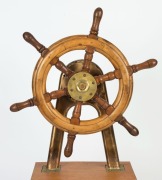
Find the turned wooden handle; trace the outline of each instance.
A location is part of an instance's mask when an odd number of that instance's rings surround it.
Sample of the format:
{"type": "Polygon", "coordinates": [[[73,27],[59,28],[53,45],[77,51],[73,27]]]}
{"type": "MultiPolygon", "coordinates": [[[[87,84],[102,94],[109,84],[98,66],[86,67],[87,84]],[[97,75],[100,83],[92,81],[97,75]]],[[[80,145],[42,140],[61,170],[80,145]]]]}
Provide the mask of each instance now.
{"type": "Polygon", "coordinates": [[[93,99],[96,103],[98,103],[99,106],[103,109],[104,109],[106,114],[109,115],[116,109],[105,100],[101,98],[97,95],[95,95],[93,99]]]}
{"type": "Polygon", "coordinates": [[[79,125],[80,123],[81,110],[82,104],[81,102],[77,102],[77,103],[73,111],[72,117],[70,123],[75,125],[79,125]]]}
{"type": "Polygon", "coordinates": [[[93,19],[92,27],[91,28],[90,35],[94,35],[97,36],[98,35],[99,27],[100,22],[102,17],[103,12],[101,8],[97,8],[94,12],[93,19]]]}
{"type": "Polygon", "coordinates": [[[130,75],[132,75],[132,74],[144,69],[152,68],[156,66],[158,62],[157,61],[156,59],[150,59],[142,63],[135,65],[129,66],[129,69],[128,67],[130,75]]]}
{"type": "Polygon", "coordinates": [[[62,61],[56,60],[58,61],[54,63],[56,64],[54,64],[56,68],[66,75],[67,76],[71,76],[73,74],[73,70],[72,72],[62,61]]]}
{"type": "Polygon", "coordinates": [[[88,71],[86,72],[90,71],[90,66],[93,56],[94,51],[95,51],[94,47],[88,46],[87,46],[85,51],[86,51],[84,58],[83,68],[81,69],[84,71],[88,71]]]}
{"type": "Polygon", "coordinates": [[[18,103],[16,103],[10,106],[10,110],[13,112],[16,112],[28,107],[34,106],[35,104],[33,97],[32,99],[29,99],[26,101],[18,103]]]}
{"type": "Polygon", "coordinates": [[[72,134],[68,134],[68,138],[66,146],[64,151],[64,155],[67,157],[70,157],[73,151],[73,145],[76,135],[72,134]]]}
{"type": "Polygon", "coordinates": [[[53,91],[49,93],[48,92],[44,94],[44,99],[45,97],[46,102],[50,102],[52,99],[56,99],[61,97],[67,94],[67,89],[65,88],[66,89],[61,89],[54,91],[53,91]]]}
{"type": "Polygon", "coordinates": [[[28,32],[25,32],[23,35],[24,40],[31,44],[32,46],[36,48],[39,53],[41,53],[42,56],[45,56],[48,51],[48,50],[45,46],[38,42],[32,34],[28,32]]]}
{"type": "Polygon", "coordinates": [[[139,132],[137,128],[128,122],[125,118],[126,117],[120,116],[122,117],[118,120],[117,121],[118,123],[122,125],[122,126],[126,128],[126,129],[131,135],[136,136],[140,133],[139,132]]]}
{"type": "Polygon", "coordinates": [[[98,85],[106,81],[108,81],[116,79],[121,79],[122,78],[121,71],[120,70],[116,70],[112,72],[110,72],[108,73],[103,75],[95,76],[95,79],[98,85]]]}

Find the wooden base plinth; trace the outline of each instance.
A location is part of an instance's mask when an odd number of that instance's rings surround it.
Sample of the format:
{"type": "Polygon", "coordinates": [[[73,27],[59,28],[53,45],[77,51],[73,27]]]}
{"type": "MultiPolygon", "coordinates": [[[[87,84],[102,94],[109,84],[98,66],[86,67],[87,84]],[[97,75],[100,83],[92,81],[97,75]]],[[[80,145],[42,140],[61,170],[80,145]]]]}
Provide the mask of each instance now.
{"type": "Polygon", "coordinates": [[[105,167],[105,162],[61,162],[61,170],[58,172],[42,172],[42,167],[47,164],[46,163],[38,162],[35,165],[31,179],[32,180],[79,180],[136,180],[136,177],[131,166],[130,162],[121,162],[122,165],[124,165],[124,170],[116,171],[107,171],[105,167]]]}

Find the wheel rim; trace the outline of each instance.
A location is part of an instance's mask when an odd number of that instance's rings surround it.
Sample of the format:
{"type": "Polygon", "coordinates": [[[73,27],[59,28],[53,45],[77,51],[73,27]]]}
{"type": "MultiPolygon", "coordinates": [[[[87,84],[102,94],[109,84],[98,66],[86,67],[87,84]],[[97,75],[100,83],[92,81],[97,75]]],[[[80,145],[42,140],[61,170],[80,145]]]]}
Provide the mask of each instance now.
{"type": "Polygon", "coordinates": [[[65,131],[73,131],[79,134],[84,134],[97,132],[102,130],[112,125],[117,117],[124,112],[128,105],[132,94],[132,78],[129,74],[127,69],[128,63],[124,56],[114,45],[107,41],[99,37],[98,40],[89,38],[83,35],[76,35],[78,36],[73,36],[65,38],[55,43],[49,47],[49,52],[44,58],[40,58],[35,68],[33,76],[33,94],[36,98],[38,102],[38,107],[43,116],[52,124],[57,127],[65,131]],[[91,120],[81,121],[79,126],[71,124],[69,119],[61,114],[52,106],[51,102],[46,103],[44,96],[46,92],[46,81],[48,73],[51,67],[50,63],[52,59],[56,57],[60,57],[64,54],[71,51],[76,50],[84,50],[87,46],[91,46],[95,48],[95,50],[105,56],[113,65],[115,69],[120,69],[123,78],[119,80],[119,90],[116,98],[113,104],[115,110],[109,116],[105,114],[97,118],[91,120]]]}

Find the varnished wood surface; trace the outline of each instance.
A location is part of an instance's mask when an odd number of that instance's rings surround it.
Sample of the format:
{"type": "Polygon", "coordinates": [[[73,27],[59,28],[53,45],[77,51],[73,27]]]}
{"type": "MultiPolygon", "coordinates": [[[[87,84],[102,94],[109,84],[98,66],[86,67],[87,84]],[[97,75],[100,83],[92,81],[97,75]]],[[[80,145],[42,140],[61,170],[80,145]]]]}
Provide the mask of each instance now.
{"type": "Polygon", "coordinates": [[[46,56],[44,58],[40,58],[36,66],[38,68],[34,71],[33,78],[33,96],[38,98],[38,104],[42,104],[37,106],[41,112],[46,118],[49,122],[63,130],[68,132],[73,131],[79,134],[85,134],[97,132],[102,130],[112,125],[116,121],[114,121],[118,116],[124,112],[129,103],[131,97],[133,84],[132,82],[132,78],[129,74],[127,67],[129,65],[123,54],[113,45],[109,42],[101,38],[95,39],[89,38],[86,36],[79,35],[75,36],[72,36],[61,40],[50,46],[49,49],[50,53],[46,56]],[[53,108],[50,103],[46,103],[43,95],[46,93],[46,81],[48,73],[51,68],[51,61],[57,57],[59,58],[62,55],[72,50],[86,49],[84,48],[88,46],[93,46],[96,50],[98,52],[102,54],[109,59],[114,66],[115,69],[120,69],[122,77],[119,81],[119,91],[117,96],[113,104],[112,104],[115,109],[110,116],[104,115],[89,121],[88,120],[84,121],[80,121],[80,126],[78,126],[71,124],[69,119],[63,116],[54,109],[53,108]]]}
{"type": "MultiPolygon", "coordinates": [[[[127,121],[123,118],[120,120],[117,118],[122,115],[126,109],[130,101],[132,95],[133,83],[132,74],[141,70],[154,67],[157,65],[157,60],[153,59],[150,59],[142,63],[130,66],[121,51],[115,47],[112,43],[102,38],[98,37],[99,27],[103,12],[101,8],[97,8],[94,12],[92,26],[89,35],[81,35],[71,36],[60,40],[47,48],[36,40],[34,36],[30,33],[26,31],[23,35],[24,39],[33,46],[41,53],[41,57],[38,61],[35,68],[33,75],[33,82],[32,86],[33,94],[33,98],[23,102],[12,105],[10,109],[14,112],[18,111],[24,108],[29,107],[36,105],[39,109],[42,114],[50,123],[63,131],[76,133],[75,134],[86,134],[93,133],[104,130],[112,125],[117,121],[128,130],[129,133],[133,135],[138,135],[138,130],[127,121]],[[71,119],[65,117],[55,109],[50,101],[68,94],[63,90],[54,91],[50,93],[46,92],[46,83],[48,74],[50,70],[53,65],[63,73],[69,78],[75,73],[69,69],[63,62],[59,60],[60,57],[68,52],[75,50],[85,50],[86,52],[84,57],[84,61],[82,71],[86,71],[89,72],[92,59],[95,51],[101,54],[107,58],[115,68],[114,72],[109,72],[104,75],[100,75],[99,77],[94,76],[98,85],[106,81],[115,79],[119,79],[119,90],[117,96],[111,107],[106,103],[99,98],[95,98],[95,101],[105,110],[105,114],[94,119],[82,121],[82,120],[76,122],[80,124],[73,123],[73,120],[78,120],[75,117],[71,119]]],[[[86,101],[81,96],[82,102],[86,101]]],[[[75,135],[73,133],[73,140],[75,135]]],[[[93,100],[93,97],[90,98],[93,100]]]]}
{"type": "Polygon", "coordinates": [[[61,165],[61,170],[58,172],[41,172],[42,166],[47,164],[44,162],[45,163],[39,162],[37,162],[34,169],[31,179],[32,180],[136,180],[136,178],[132,168],[130,162],[122,162],[120,163],[124,165],[125,170],[121,171],[106,171],[105,166],[106,163],[104,162],[62,162],[61,165]]]}
{"type": "Polygon", "coordinates": [[[29,43],[34,47],[36,48],[39,53],[41,53],[42,58],[43,57],[47,54],[49,50],[43,45],[37,41],[35,37],[30,33],[29,32],[25,32],[23,35],[24,40],[29,43]]]}

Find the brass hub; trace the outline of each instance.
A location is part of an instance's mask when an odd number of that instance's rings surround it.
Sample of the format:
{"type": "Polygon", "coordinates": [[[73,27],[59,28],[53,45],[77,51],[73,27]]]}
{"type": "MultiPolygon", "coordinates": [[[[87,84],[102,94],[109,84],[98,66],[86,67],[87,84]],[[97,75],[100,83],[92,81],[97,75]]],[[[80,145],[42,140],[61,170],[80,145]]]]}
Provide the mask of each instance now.
{"type": "Polygon", "coordinates": [[[92,75],[86,72],[80,72],[75,74],[69,79],[68,84],[68,92],[71,97],[75,100],[79,101],[83,101],[84,102],[90,100],[95,94],[97,90],[97,85],[96,81],[92,75]]]}

